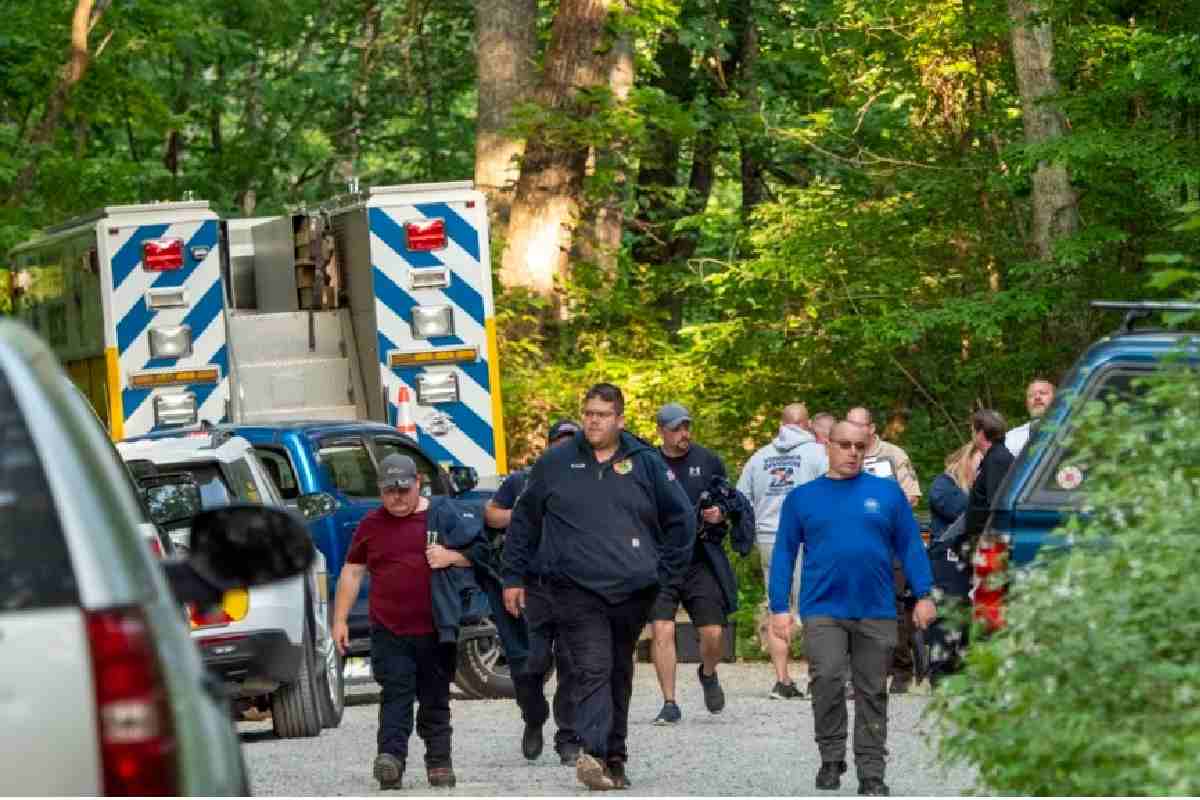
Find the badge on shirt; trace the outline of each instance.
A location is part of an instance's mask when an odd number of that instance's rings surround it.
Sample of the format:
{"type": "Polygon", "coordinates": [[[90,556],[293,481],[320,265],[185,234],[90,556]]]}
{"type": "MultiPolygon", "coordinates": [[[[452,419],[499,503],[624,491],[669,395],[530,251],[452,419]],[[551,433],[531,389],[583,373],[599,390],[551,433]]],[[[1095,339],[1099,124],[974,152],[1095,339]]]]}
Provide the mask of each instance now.
{"type": "Polygon", "coordinates": [[[624,459],[613,464],[613,468],[614,472],[620,475],[628,475],[632,470],[632,462],[628,459],[624,459]]]}
{"type": "Polygon", "coordinates": [[[879,513],[880,507],[879,501],[872,497],[869,497],[864,500],[864,512],[872,514],[879,513]]]}

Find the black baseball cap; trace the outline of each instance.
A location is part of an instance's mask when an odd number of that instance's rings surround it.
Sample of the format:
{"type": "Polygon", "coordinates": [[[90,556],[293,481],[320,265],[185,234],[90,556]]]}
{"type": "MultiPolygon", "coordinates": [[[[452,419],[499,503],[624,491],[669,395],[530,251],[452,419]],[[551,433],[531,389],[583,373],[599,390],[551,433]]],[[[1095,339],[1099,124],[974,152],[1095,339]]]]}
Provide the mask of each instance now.
{"type": "Polygon", "coordinates": [[[378,483],[380,489],[395,487],[402,489],[409,489],[417,479],[417,468],[412,458],[406,455],[395,453],[384,458],[380,464],[378,483]]]}
{"type": "Polygon", "coordinates": [[[581,430],[580,426],[572,420],[566,419],[562,419],[554,422],[551,426],[547,438],[550,443],[561,437],[572,436],[581,430]]]}

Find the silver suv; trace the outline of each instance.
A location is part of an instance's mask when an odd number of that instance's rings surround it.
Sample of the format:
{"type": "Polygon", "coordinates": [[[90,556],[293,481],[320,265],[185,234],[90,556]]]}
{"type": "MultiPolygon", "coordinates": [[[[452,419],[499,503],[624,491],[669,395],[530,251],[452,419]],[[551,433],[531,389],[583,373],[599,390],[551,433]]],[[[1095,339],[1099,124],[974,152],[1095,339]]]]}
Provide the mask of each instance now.
{"type": "Polygon", "coordinates": [[[24,326],[0,320],[0,777],[5,795],[246,795],[249,789],[240,747],[222,686],[207,673],[180,614],[181,603],[218,599],[225,588],[293,576],[309,568],[314,552],[303,523],[291,515],[260,507],[235,506],[196,515],[192,557],[186,561],[156,561],[139,530],[144,518],[124,467],[85,401],[70,387],[52,352],[24,326]]]}
{"type": "MultiPolygon", "coordinates": [[[[207,612],[190,611],[192,633],[206,665],[227,684],[233,697],[249,699],[267,695],[275,733],[282,738],[317,736],[323,728],[337,728],[343,716],[345,697],[342,659],[330,635],[325,562],[319,552],[308,574],[261,587],[232,589],[226,593],[220,606],[207,612]]],[[[191,517],[198,511],[243,502],[285,508],[285,502],[248,440],[222,432],[198,431],[161,434],[121,442],[116,446],[142,486],[152,519],[166,530],[177,548],[187,551],[191,517]]],[[[310,504],[307,496],[298,503],[302,510],[310,504]]]]}

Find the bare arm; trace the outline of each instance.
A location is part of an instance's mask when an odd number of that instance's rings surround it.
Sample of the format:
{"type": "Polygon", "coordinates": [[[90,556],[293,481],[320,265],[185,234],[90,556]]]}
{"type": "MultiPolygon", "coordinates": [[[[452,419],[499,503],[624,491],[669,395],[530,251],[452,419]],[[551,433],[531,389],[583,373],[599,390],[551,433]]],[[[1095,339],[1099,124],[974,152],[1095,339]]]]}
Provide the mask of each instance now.
{"type": "Polygon", "coordinates": [[[485,506],[484,514],[486,524],[490,527],[500,529],[505,529],[509,527],[510,522],[512,515],[512,509],[504,509],[489,500],[485,506]]]}
{"type": "Polygon", "coordinates": [[[427,546],[426,552],[427,560],[431,569],[442,569],[452,567],[472,567],[472,562],[463,553],[437,544],[427,546]]]}
{"type": "Polygon", "coordinates": [[[348,616],[359,593],[366,570],[366,564],[346,562],[343,566],[339,576],[337,592],[335,596],[333,629],[331,633],[340,650],[344,654],[349,645],[348,616]]]}

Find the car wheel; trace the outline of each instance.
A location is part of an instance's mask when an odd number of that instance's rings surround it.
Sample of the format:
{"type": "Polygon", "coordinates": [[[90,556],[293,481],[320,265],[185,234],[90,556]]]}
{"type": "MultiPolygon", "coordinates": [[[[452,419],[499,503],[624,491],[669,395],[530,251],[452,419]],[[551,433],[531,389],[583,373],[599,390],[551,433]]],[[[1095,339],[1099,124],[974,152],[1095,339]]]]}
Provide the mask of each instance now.
{"type": "Polygon", "coordinates": [[[473,699],[515,698],[515,689],[499,636],[494,626],[489,623],[482,630],[458,644],[457,662],[454,682],[467,697],[473,699]]]}
{"type": "Polygon", "coordinates": [[[314,673],[314,653],[310,626],[306,621],[303,635],[301,665],[295,681],[276,690],[271,696],[272,721],[275,734],[281,738],[313,737],[319,735],[322,727],[321,711],[318,706],[316,680],[314,673]]]}
{"type": "Polygon", "coordinates": [[[344,660],[327,627],[324,639],[318,642],[314,656],[314,664],[318,673],[316,689],[322,725],[325,728],[338,728],[343,717],[345,708],[345,693],[344,660]]]}

